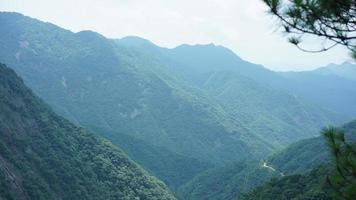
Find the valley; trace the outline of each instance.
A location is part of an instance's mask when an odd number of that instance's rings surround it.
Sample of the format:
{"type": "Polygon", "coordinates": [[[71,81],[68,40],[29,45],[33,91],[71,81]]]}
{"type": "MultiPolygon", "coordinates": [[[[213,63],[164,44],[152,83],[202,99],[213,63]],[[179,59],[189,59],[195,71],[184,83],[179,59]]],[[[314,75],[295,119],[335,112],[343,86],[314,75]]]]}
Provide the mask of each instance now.
{"type": "Polygon", "coordinates": [[[311,71],[293,72],[275,72],[261,65],[246,61],[224,46],[212,44],[202,45],[183,44],[173,48],[161,47],[143,38],[130,36],[119,39],[108,38],[94,31],[72,32],[56,25],[13,12],[0,12],[0,78],[0,199],[176,199],[187,200],[312,199],[318,196],[325,200],[333,199],[330,187],[325,184],[325,176],[334,173],[333,157],[324,138],[320,134],[324,127],[335,126],[344,131],[348,142],[353,145],[355,141],[356,97],[356,65],[348,62],[338,65],[334,64],[311,71]]]}

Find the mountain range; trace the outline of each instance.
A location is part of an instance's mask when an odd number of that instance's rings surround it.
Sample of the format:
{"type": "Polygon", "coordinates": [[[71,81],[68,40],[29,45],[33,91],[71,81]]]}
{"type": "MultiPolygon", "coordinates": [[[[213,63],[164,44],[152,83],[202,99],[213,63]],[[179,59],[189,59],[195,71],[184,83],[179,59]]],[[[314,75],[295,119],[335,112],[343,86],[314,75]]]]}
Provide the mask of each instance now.
{"type": "MultiPolygon", "coordinates": [[[[137,37],[128,37],[120,39],[111,39],[92,31],[83,31],[75,33],[52,24],[43,22],[17,13],[0,12],[0,60],[17,73],[28,87],[52,109],[58,116],[48,109],[46,113],[55,119],[48,122],[60,127],[56,120],[61,119],[65,125],[86,132],[85,137],[97,138],[99,147],[103,142],[113,148],[102,153],[111,155],[110,151],[126,152],[119,154],[134,168],[140,178],[153,175],[164,182],[177,197],[185,199],[222,199],[238,197],[237,195],[265,182],[272,177],[297,173],[303,173],[315,167],[318,159],[327,160],[322,157],[309,157],[310,153],[318,147],[311,138],[318,136],[321,128],[331,124],[341,124],[356,117],[356,92],[355,65],[348,63],[327,66],[313,71],[299,72],[274,72],[262,66],[244,60],[227,48],[213,44],[203,45],[181,45],[172,49],[160,47],[147,40],[137,37]],[[289,156],[271,156],[271,154],[282,151],[289,155],[288,150],[282,150],[290,145],[290,151],[298,155],[293,159],[289,156]],[[298,161],[307,158],[309,164],[300,165],[298,161]],[[211,192],[208,196],[202,196],[207,190],[211,192]],[[222,182],[215,183],[211,178],[218,179],[222,182]],[[240,184],[245,181],[242,188],[234,187],[240,184]],[[300,143],[307,148],[301,150],[300,143]],[[252,176],[243,176],[248,172],[252,176]]],[[[164,184],[153,177],[150,182],[158,193],[152,193],[152,200],[161,195],[174,198],[164,184]]],[[[126,189],[135,196],[139,194],[129,190],[133,188],[126,189]]],[[[42,116],[37,110],[33,113],[42,116]]]]}
{"type": "Polygon", "coordinates": [[[352,120],[355,116],[356,112],[356,107],[353,102],[356,102],[356,72],[356,65],[346,62],[339,65],[332,64],[328,66],[319,68],[313,71],[297,72],[288,72],[280,73],[282,76],[289,79],[291,83],[283,85],[287,90],[295,92],[295,94],[311,102],[319,104],[319,105],[332,111],[346,116],[348,120],[352,120]]]}

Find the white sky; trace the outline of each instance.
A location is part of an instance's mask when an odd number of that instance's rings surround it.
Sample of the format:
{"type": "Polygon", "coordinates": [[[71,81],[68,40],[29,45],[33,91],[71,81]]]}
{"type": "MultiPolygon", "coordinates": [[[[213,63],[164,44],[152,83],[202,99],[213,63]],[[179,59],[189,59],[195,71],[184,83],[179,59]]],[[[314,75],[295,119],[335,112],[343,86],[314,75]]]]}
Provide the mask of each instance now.
{"type": "Polygon", "coordinates": [[[312,54],[301,52],[287,42],[287,38],[276,29],[277,25],[276,20],[266,13],[266,8],[260,0],[0,0],[0,11],[15,11],[34,18],[53,23],[64,28],[77,32],[83,30],[92,30],[111,38],[119,38],[131,35],[139,36],[150,40],[158,45],[166,47],[174,47],[183,43],[194,44],[201,44],[212,43],[225,46],[231,49],[244,59],[254,63],[262,64],[273,70],[300,70],[311,69],[331,63],[339,63],[351,60],[346,50],[341,47],[325,53],[317,54],[312,54]]]}

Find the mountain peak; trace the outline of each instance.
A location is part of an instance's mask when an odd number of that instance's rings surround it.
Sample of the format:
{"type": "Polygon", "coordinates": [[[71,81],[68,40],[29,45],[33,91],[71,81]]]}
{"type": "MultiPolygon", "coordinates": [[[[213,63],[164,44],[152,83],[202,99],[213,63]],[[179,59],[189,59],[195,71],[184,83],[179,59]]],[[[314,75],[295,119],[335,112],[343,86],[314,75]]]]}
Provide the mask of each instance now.
{"type": "Polygon", "coordinates": [[[126,46],[132,46],[136,47],[141,46],[157,46],[150,41],[146,39],[136,36],[127,36],[120,39],[116,39],[115,41],[120,44],[126,46]]]}
{"type": "Polygon", "coordinates": [[[314,73],[325,75],[335,75],[344,78],[354,80],[356,80],[356,65],[350,62],[347,61],[341,64],[330,64],[324,67],[319,68],[315,70],[314,69],[314,73]]]}
{"type": "Polygon", "coordinates": [[[209,43],[203,44],[197,43],[195,44],[182,44],[177,46],[176,48],[187,47],[215,47],[218,46],[213,43],[209,43]]]}
{"type": "Polygon", "coordinates": [[[74,34],[76,34],[76,35],[84,38],[91,39],[100,38],[104,39],[106,38],[102,35],[96,32],[89,30],[82,30],[84,31],[80,31],[74,34]]]}
{"type": "Polygon", "coordinates": [[[214,44],[215,43],[208,43],[206,44],[183,44],[176,46],[178,47],[172,48],[175,49],[189,49],[200,50],[204,50],[202,49],[209,50],[207,49],[211,50],[215,49],[216,50],[225,50],[232,51],[227,48],[223,46],[214,44]]]}
{"type": "Polygon", "coordinates": [[[24,15],[20,13],[14,12],[0,11],[0,15],[4,16],[19,17],[24,17],[24,15]]]}

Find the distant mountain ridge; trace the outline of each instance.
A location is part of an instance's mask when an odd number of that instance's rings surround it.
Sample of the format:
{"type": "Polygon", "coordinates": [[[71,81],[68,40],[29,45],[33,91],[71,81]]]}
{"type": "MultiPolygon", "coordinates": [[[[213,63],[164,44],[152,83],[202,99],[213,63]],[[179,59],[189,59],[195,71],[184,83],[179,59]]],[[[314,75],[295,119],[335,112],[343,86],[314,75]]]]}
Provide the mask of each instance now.
{"type": "Polygon", "coordinates": [[[333,116],[332,112],[324,111],[324,115],[320,115],[318,110],[323,110],[312,104],[307,102],[301,98],[297,97],[287,90],[282,90],[282,85],[290,81],[277,73],[269,70],[260,65],[258,65],[244,61],[230,50],[224,47],[212,44],[204,45],[181,45],[175,48],[170,49],[158,47],[149,41],[138,37],[127,37],[115,41],[119,44],[133,47],[144,53],[152,56],[164,63],[175,73],[179,75],[182,79],[186,80],[209,94],[228,110],[233,117],[240,120],[255,132],[264,132],[273,143],[273,145],[277,146],[302,138],[301,135],[307,137],[311,134],[317,135],[322,126],[319,122],[324,122],[324,125],[337,121],[336,117],[325,124],[328,120],[326,116],[333,116]],[[299,131],[298,124],[305,124],[299,131]],[[312,128],[305,132],[306,127],[312,128]]]}
{"type": "Polygon", "coordinates": [[[107,138],[139,163],[146,169],[162,179],[173,188],[177,188],[194,176],[213,166],[222,166],[230,162],[247,159],[261,159],[273,151],[300,139],[315,136],[321,126],[341,121],[339,117],[290,93],[275,86],[289,79],[262,67],[242,60],[231,51],[221,46],[209,45],[182,46],[172,49],[161,48],[146,40],[132,37],[121,40],[112,40],[92,31],[70,32],[52,24],[46,23],[15,13],[1,12],[0,17],[0,48],[5,50],[0,52],[0,59],[14,69],[34,92],[52,106],[55,111],[79,125],[97,130],[96,133],[107,138]],[[175,166],[186,169],[187,174],[171,173],[175,166]],[[165,151],[161,154],[163,161],[156,156],[156,151],[165,151]],[[130,146],[125,142],[134,142],[130,146]]]}
{"type": "Polygon", "coordinates": [[[324,75],[335,75],[348,79],[356,81],[356,64],[353,64],[349,62],[345,62],[341,64],[330,64],[324,67],[322,67],[312,71],[314,73],[316,73],[324,75]]]}
{"type": "MultiPolygon", "coordinates": [[[[74,33],[46,23],[14,13],[1,13],[0,46],[7,51],[0,51],[0,59],[9,64],[25,81],[30,87],[59,113],[74,122],[88,128],[94,127],[103,132],[96,132],[109,139],[115,144],[120,144],[120,138],[110,133],[120,132],[142,141],[149,145],[164,149],[187,159],[198,159],[206,163],[222,164],[229,161],[252,157],[259,157],[266,154],[276,147],[257,137],[256,134],[246,129],[238,119],[233,119],[218,103],[203,92],[176,77],[162,64],[134,49],[120,46],[96,33],[89,31],[74,33]]],[[[136,149],[135,146],[125,145],[123,150],[134,155],[134,151],[146,153],[151,156],[154,148],[146,149],[136,149]]],[[[191,163],[183,163],[184,167],[193,169],[188,171],[197,173],[191,163]]],[[[155,170],[154,165],[146,165],[147,171],[155,170]]],[[[165,180],[176,180],[181,177],[166,177],[165,180]]],[[[155,171],[154,175],[167,173],[163,171],[155,171]]],[[[134,158],[147,158],[143,155],[138,156],[134,158]]],[[[158,169],[163,170],[167,166],[163,165],[158,169]]],[[[187,176],[182,174],[182,181],[187,176]]],[[[142,160],[137,162],[143,164],[142,160]]]]}
{"type": "Polygon", "coordinates": [[[356,102],[356,65],[347,62],[340,65],[332,64],[328,66],[319,68],[313,71],[297,72],[287,72],[279,73],[290,81],[282,86],[283,88],[294,92],[295,94],[332,111],[345,115],[350,121],[356,117],[356,106],[354,102],[356,102]]]}
{"type": "Polygon", "coordinates": [[[210,72],[231,71],[236,72],[253,80],[265,86],[266,85],[278,90],[283,90],[302,99],[306,100],[310,103],[318,105],[329,111],[340,114],[343,118],[342,122],[352,120],[356,115],[356,107],[353,102],[356,100],[355,83],[356,78],[355,65],[348,62],[339,65],[333,64],[310,71],[294,72],[274,72],[265,68],[261,65],[258,65],[244,61],[236,55],[230,50],[220,46],[211,45],[182,45],[172,49],[160,48],[147,40],[136,37],[127,37],[116,41],[119,43],[125,43],[126,46],[133,46],[140,49],[149,49],[152,54],[162,59],[170,65],[175,66],[176,72],[183,74],[185,78],[189,80],[202,81],[199,75],[210,72]],[[136,40],[141,41],[139,44],[136,40]]]}

